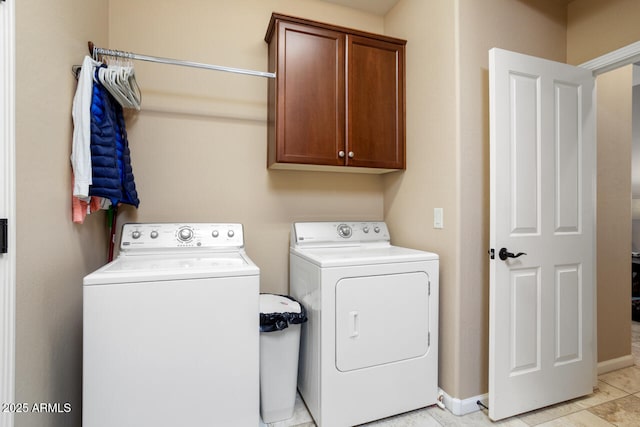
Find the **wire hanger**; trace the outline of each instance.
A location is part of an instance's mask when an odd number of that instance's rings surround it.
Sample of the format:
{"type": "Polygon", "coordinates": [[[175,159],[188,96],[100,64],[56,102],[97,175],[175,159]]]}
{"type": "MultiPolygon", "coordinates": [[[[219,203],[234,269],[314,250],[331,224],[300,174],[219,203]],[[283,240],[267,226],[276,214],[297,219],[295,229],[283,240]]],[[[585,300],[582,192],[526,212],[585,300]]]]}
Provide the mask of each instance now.
{"type": "Polygon", "coordinates": [[[101,83],[124,108],[132,108],[138,110],[141,108],[141,92],[135,77],[135,71],[131,63],[127,64],[119,60],[114,63],[108,63],[106,68],[102,67],[98,68],[98,78],[101,83]]]}

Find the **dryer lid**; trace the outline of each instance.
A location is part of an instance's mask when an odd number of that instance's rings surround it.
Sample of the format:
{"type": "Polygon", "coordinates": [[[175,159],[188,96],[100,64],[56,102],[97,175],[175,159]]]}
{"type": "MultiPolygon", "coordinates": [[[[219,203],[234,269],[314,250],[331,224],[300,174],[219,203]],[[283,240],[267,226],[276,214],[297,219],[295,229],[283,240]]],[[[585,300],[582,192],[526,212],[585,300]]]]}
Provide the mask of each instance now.
{"type": "Polygon", "coordinates": [[[320,267],[334,267],[379,264],[420,261],[438,260],[438,255],[433,253],[401,247],[389,245],[380,246],[366,245],[353,247],[305,248],[294,247],[290,249],[290,253],[300,257],[320,267]]]}

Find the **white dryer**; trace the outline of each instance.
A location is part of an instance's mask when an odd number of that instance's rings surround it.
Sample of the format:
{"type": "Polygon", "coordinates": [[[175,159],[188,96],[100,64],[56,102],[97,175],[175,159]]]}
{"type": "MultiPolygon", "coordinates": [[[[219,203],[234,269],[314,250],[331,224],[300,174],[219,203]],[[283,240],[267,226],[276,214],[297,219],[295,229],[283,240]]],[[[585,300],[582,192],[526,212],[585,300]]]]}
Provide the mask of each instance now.
{"type": "Polygon", "coordinates": [[[388,229],[384,222],[297,222],[292,225],[290,255],[290,293],[307,308],[308,322],[302,325],[298,386],[301,395],[318,425],[330,427],[352,426],[438,403],[437,377],[438,363],[438,278],[439,260],[436,254],[391,245],[388,229]]]}
{"type": "Polygon", "coordinates": [[[187,224],[127,224],[123,226],[120,253],[117,259],[85,277],[83,284],[83,427],[198,426],[257,426],[259,422],[259,270],[245,253],[242,224],[191,223],[187,224]]]}

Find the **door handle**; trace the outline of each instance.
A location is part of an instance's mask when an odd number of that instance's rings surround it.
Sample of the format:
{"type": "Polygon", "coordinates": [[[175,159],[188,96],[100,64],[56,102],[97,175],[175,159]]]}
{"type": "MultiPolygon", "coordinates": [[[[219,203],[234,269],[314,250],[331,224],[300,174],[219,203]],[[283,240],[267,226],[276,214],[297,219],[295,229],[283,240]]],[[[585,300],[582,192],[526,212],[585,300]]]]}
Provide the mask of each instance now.
{"type": "Polygon", "coordinates": [[[500,249],[499,254],[498,254],[500,259],[504,261],[508,258],[517,258],[523,255],[526,255],[526,253],[522,252],[515,254],[511,252],[507,252],[509,251],[504,247],[500,249]]]}
{"type": "Polygon", "coordinates": [[[349,313],[349,338],[357,338],[359,335],[359,312],[357,311],[352,311],[350,312],[349,313]]]}

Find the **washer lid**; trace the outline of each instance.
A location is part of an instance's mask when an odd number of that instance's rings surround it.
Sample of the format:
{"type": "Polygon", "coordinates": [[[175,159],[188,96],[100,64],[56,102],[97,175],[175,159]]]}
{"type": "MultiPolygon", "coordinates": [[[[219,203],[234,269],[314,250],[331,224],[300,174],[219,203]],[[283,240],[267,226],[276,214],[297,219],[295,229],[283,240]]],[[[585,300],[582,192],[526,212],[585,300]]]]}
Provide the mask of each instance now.
{"type": "Polygon", "coordinates": [[[120,256],[115,260],[85,277],[83,281],[83,285],[94,285],[139,282],[150,282],[191,279],[259,275],[259,268],[242,252],[236,251],[232,252],[211,252],[199,254],[187,254],[183,255],[171,254],[164,254],[129,256],[120,256]]]}
{"type": "Polygon", "coordinates": [[[290,248],[290,253],[301,257],[321,267],[355,266],[360,265],[393,263],[417,261],[438,260],[438,255],[433,253],[395,246],[389,245],[378,246],[368,245],[353,247],[311,248],[298,248],[294,247],[290,248]]]}

